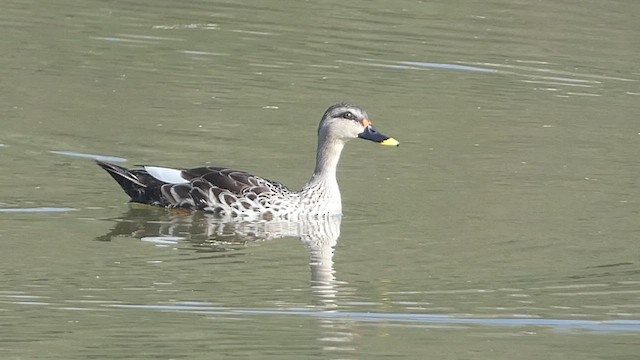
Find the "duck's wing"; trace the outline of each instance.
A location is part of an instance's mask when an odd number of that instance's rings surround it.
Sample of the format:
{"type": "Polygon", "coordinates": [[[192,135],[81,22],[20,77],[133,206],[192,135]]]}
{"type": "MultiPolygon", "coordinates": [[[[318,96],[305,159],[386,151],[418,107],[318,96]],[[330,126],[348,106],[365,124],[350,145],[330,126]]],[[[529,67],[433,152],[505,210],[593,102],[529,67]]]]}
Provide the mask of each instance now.
{"type": "Polygon", "coordinates": [[[241,195],[249,191],[259,194],[263,193],[272,192],[289,191],[283,184],[273,181],[245,172],[222,167],[214,167],[208,166],[184,170],[180,173],[185,180],[192,181],[198,179],[202,179],[221,189],[225,189],[234,194],[241,195]]]}
{"type": "Polygon", "coordinates": [[[98,161],[98,165],[108,172],[120,185],[129,196],[132,202],[171,207],[194,209],[202,209],[215,212],[242,212],[276,210],[281,208],[287,198],[293,194],[290,190],[280,183],[272,181],[244,172],[221,167],[202,167],[190,169],[176,169],[152,166],[145,166],[141,169],[128,169],[114,164],[98,161]]]}
{"type": "Polygon", "coordinates": [[[162,194],[173,207],[203,209],[216,212],[235,210],[239,212],[250,211],[262,211],[293,193],[287,188],[283,184],[244,172],[222,167],[208,167],[181,170],[180,174],[184,182],[178,183],[167,183],[161,187],[162,194]]]}

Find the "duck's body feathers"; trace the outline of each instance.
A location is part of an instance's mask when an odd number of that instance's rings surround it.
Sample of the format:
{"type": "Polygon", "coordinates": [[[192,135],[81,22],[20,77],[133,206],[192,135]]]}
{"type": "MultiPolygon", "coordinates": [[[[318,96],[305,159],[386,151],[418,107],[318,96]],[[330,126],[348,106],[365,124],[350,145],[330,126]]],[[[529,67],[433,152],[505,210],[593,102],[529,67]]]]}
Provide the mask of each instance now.
{"type": "Polygon", "coordinates": [[[184,181],[179,183],[172,183],[156,178],[154,172],[149,172],[147,166],[140,169],[129,169],[109,163],[97,161],[98,165],[104,169],[117,181],[133,202],[173,208],[181,208],[203,210],[226,216],[236,216],[246,213],[266,213],[270,211],[280,214],[284,211],[283,204],[299,196],[287,188],[283,184],[252,175],[246,172],[220,167],[201,167],[190,169],[170,169],[180,172],[184,181]]]}

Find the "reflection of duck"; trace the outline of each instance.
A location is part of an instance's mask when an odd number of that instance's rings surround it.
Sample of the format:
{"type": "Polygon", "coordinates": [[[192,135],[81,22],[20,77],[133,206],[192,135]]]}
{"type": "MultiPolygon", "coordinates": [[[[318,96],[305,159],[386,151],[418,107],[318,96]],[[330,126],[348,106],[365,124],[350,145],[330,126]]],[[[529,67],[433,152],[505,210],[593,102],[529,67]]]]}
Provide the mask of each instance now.
{"type": "Polygon", "coordinates": [[[122,217],[116,220],[116,224],[110,232],[95,239],[102,241],[110,241],[115,237],[130,236],[163,246],[177,245],[179,240],[186,240],[197,245],[197,252],[225,252],[225,256],[239,256],[243,252],[227,250],[239,250],[245,247],[247,243],[265,240],[272,240],[289,237],[299,238],[310,253],[311,287],[318,296],[319,302],[325,307],[334,307],[337,288],[333,259],[335,247],[340,234],[341,216],[330,216],[312,220],[270,220],[250,221],[226,220],[205,212],[190,212],[161,209],[138,208],[132,207],[122,217]]]}
{"type": "Polygon", "coordinates": [[[345,143],[350,139],[359,137],[386,145],[398,146],[398,141],[381,134],[373,127],[366,112],[357,106],[345,104],[332,105],[325,113],[318,127],[318,142],[315,171],[305,186],[298,192],[291,191],[282,184],[243,172],[219,167],[203,167],[191,169],[174,169],[150,166],[146,166],[142,169],[129,169],[105,162],[97,161],[99,165],[108,172],[121,186],[134,202],[177,208],[202,209],[223,217],[249,217],[267,219],[291,219],[302,215],[314,217],[341,213],[341,199],[336,177],[336,170],[340,155],[345,143]]]}
{"type": "Polygon", "coordinates": [[[244,244],[255,241],[272,240],[288,237],[299,238],[305,246],[310,247],[327,245],[334,246],[340,234],[341,215],[335,215],[319,219],[283,220],[262,220],[244,221],[240,219],[222,219],[215,215],[205,212],[192,212],[155,208],[144,208],[132,206],[126,214],[115,220],[116,224],[110,232],[96,239],[107,242],[118,236],[129,236],[142,239],[151,238],[178,238],[197,243],[244,244]]]}

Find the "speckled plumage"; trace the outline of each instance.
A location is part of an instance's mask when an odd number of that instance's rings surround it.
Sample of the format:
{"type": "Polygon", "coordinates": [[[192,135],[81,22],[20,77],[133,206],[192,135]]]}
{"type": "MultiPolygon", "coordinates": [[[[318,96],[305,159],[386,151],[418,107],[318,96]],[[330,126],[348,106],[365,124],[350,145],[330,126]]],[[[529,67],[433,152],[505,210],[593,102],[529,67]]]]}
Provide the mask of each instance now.
{"type": "Polygon", "coordinates": [[[337,165],[344,145],[350,139],[359,137],[386,145],[398,146],[398,142],[379,133],[372,125],[365,111],[355,105],[343,104],[332,105],[325,113],[318,128],[318,144],[315,169],[311,178],[300,191],[292,191],[280,183],[262,178],[245,172],[219,167],[201,167],[190,169],[176,169],[153,167],[144,167],[140,169],[129,169],[106,162],[96,161],[104,169],[115,179],[134,202],[166,207],[204,210],[225,217],[290,218],[303,215],[314,217],[341,213],[341,198],[336,176],[337,165]]]}

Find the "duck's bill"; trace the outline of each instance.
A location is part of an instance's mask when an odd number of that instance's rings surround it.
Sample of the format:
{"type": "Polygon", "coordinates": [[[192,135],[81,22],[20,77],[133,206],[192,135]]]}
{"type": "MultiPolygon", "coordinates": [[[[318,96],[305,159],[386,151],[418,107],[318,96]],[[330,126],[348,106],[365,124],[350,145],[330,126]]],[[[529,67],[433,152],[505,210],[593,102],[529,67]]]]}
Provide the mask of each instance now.
{"type": "Polygon", "coordinates": [[[393,138],[384,135],[379,132],[372,126],[366,126],[365,131],[359,134],[358,137],[364,139],[376,142],[386,146],[399,146],[399,142],[393,138]]]}

